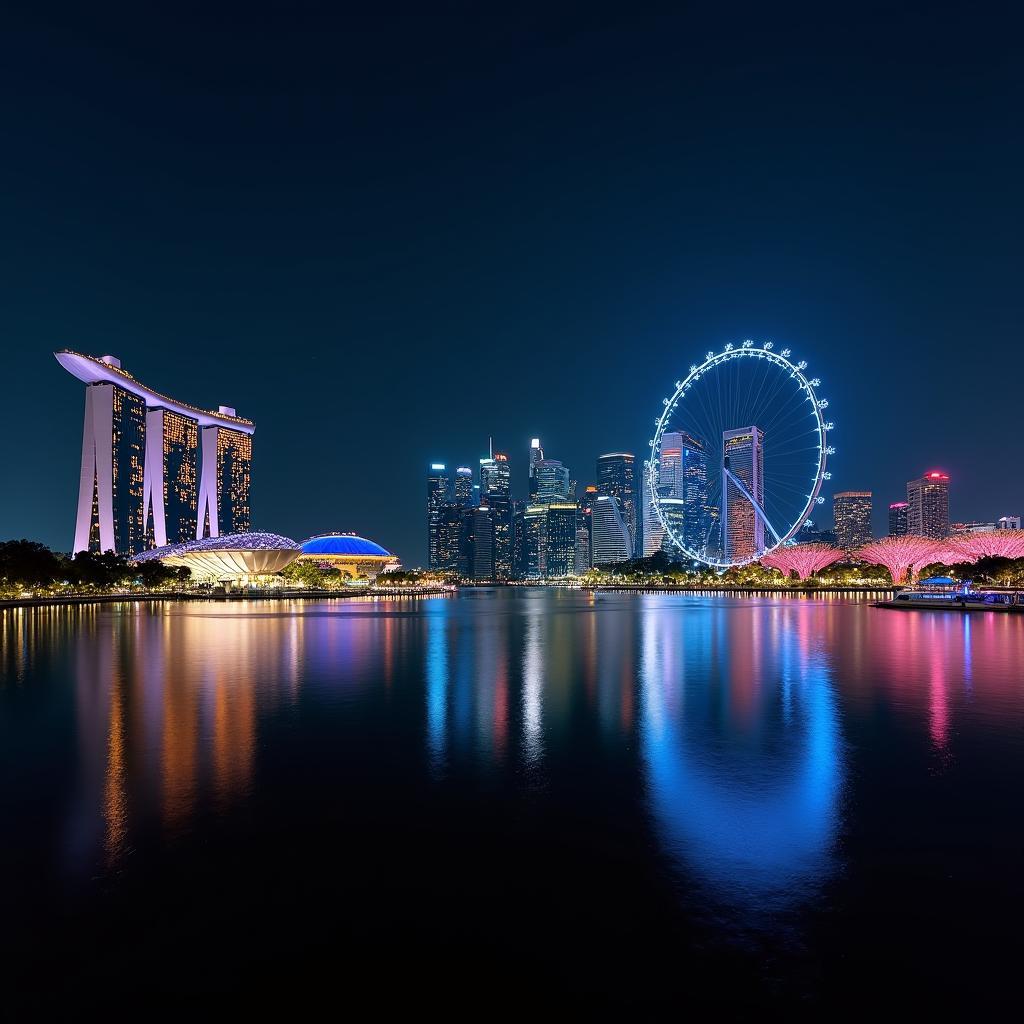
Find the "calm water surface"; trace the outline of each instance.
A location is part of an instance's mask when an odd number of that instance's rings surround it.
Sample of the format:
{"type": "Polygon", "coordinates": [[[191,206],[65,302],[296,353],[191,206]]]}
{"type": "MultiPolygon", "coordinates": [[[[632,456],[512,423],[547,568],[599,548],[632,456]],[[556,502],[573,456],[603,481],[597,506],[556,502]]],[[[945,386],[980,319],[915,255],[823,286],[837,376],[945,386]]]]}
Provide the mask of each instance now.
{"type": "Polygon", "coordinates": [[[0,627],[0,809],[3,819],[1,925],[5,991],[41,1001],[71,998],[83,1006],[143,992],[168,1004],[221,997],[233,1004],[374,997],[382,1011],[405,1004],[483,1016],[516,1007],[546,1014],[565,1004],[636,1014],[708,1004],[734,1015],[755,1007],[790,1010],[983,1007],[1015,996],[1024,868],[1024,617],[879,610],[862,601],[678,595],[602,595],[543,590],[475,591],[434,599],[120,605],[4,612],[0,627]]]}

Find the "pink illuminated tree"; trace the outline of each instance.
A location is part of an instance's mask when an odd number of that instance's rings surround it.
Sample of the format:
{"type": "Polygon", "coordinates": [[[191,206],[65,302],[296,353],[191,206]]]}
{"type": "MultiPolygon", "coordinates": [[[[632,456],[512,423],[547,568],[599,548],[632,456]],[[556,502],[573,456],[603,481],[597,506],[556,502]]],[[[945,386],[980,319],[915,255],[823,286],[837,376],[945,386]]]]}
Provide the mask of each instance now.
{"type": "Polygon", "coordinates": [[[843,558],[844,551],[831,545],[816,543],[810,543],[784,547],[780,547],[762,557],[760,561],[763,566],[776,569],[783,573],[788,578],[794,570],[802,582],[814,573],[843,558]]]}
{"type": "Polygon", "coordinates": [[[931,557],[929,562],[945,565],[976,561],[979,556],[972,554],[966,549],[962,548],[951,539],[936,541],[936,548],[931,557]]]}
{"type": "Polygon", "coordinates": [[[894,584],[900,585],[907,581],[908,573],[912,575],[920,566],[939,561],[947,550],[947,543],[919,536],[908,535],[897,537],[889,537],[870,542],[857,549],[854,553],[856,557],[865,562],[884,566],[891,574],[894,584]]]}
{"type": "Polygon", "coordinates": [[[1024,531],[1014,530],[993,530],[993,531],[963,534],[950,538],[944,542],[955,556],[952,561],[972,562],[985,557],[999,557],[1011,559],[1024,558],[1024,531]]]}

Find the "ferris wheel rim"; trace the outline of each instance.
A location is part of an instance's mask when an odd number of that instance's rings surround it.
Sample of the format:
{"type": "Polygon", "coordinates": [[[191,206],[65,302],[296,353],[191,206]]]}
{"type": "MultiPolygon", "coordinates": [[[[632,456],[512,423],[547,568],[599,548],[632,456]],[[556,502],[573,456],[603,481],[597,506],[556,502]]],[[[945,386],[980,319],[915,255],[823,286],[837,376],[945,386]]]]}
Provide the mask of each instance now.
{"type": "Polygon", "coordinates": [[[726,569],[750,564],[787,543],[808,519],[811,509],[822,500],[820,493],[823,482],[828,479],[827,460],[836,450],[827,443],[827,435],[833,428],[832,421],[826,421],[823,414],[829,402],[818,397],[817,390],[821,383],[818,378],[808,378],[805,373],[807,361],[792,362],[789,347],[776,352],[772,342],[756,343],[748,338],[739,345],[727,344],[721,352],[709,351],[701,364],[691,364],[687,377],[677,381],[673,395],[663,400],[663,410],[656,422],[656,433],[649,443],[652,452],[646,471],[648,494],[660,524],[680,551],[697,561],[716,568],[726,569]],[[818,457],[814,480],[803,509],[786,533],[758,554],[737,559],[710,558],[687,547],[664,516],[655,482],[657,469],[660,464],[660,446],[671,416],[678,404],[696,381],[707,371],[731,361],[744,358],[766,359],[789,373],[800,384],[800,388],[811,403],[816,425],[818,457]]]}

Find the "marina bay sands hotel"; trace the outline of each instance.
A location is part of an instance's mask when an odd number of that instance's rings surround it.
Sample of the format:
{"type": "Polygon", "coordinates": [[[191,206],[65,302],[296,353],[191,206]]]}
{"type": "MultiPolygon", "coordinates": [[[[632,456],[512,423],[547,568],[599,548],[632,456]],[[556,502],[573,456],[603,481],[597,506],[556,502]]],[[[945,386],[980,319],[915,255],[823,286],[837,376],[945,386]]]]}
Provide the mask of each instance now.
{"type": "Polygon", "coordinates": [[[96,550],[131,555],[152,547],[250,530],[250,490],[253,423],[237,416],[234,409],[222,405],[217,412],[202,410],[173,400],[141,384],[112,356],[94,357],[63,349],[54,356],[67,371],[86,384],[85,416],[74,551],[96,550]]]}

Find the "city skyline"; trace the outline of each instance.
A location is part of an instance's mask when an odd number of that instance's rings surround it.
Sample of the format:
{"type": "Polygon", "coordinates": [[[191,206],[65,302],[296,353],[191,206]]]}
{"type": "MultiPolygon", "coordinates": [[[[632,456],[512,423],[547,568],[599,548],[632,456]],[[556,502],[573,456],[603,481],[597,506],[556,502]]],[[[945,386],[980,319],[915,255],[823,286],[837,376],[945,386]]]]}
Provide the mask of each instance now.
{"type": "MultiPolygon", "coordinates": [[[[517,498],[509,456],[492,450],[488,458],[480,460],[480,484],[472,487],[469,468],[459,468],[454,478],[443,463],[432,463],[426,479],[426,520],[429,554],[426,568],[468,580],[493,581],[556,579],[661,553],[678,562],[699,562],[686,549],[695,526],[707,531],[722,518],[720,540],[708,546],[709,560],[745,562],[778,547],[778,538],[766,539],[767,526],[748,500],[762,501],[764,431],[755,425],[725,431],[722,459],[723,490],[728,506],[721,511],[708,503],[708,456],[703,442],[682,430],[663,434],[657,477],[651,481],[649,460],[640,469],[639,494],[634,488],[634,455],[624,452],[605,453],[596,459],[596,485],[582,484],[561,460],[547,458],[539,438],[532,437],[526,461],[527,498],[517,498]],[[504,519],[486,499],[490,479],[500,467],[501,501],[496,507],[509,510],[504,519]],[[493,553],[510,531],[512,559],[499,568],[493,553]],[[637,508],[636,534],[630,528],[629,507],[637,508]],[[659,515],[650,496],[650,486],[657,487],[659,515]],[[482,539],[486,556],[476,556],[482,539]]],[[[951,521],[949,514],[950,476],[934,470],[906,482],[908,501],[888,504],[885,532],[873,533],[873,493],[865,490],[834,492],[832,528],[808,520],[785,543],[835,550],[832,561],[884,537],[918,536],[935,541],[970,533],[1020,529],[1021,517],[1006,515],[984,521],[951,521]]]]}
{"type": "MultiPolygon", "coordinates": [[[[86,415],[74,551],[106,545],[133,552],[171,540],[224,532],[247,530],[250,524],[251,422],[237,417],[234,409],[222,405],[216,413],[179,403],[142,385],[112,356],[84,356],[69,349],[55,353],[65,369],[87,382],[86,415]],[[121,430],[117,417],[131,415],[131,407],[121,414],[120,388],[96,388],[112,380],[130,388],[124,397],[138,403],[137,450],[146,454],[133,461],[131,500],[110,505],[110,465],[104,474],[98,423],[115,416],[114,441],[110,447],[115,479],[121,430]],[[115,395],[113,414],[105,401],[101,411],[94,400],[109,390],[115,395]]],[[[495,451],[493,436],[488,437],[488,457],[479,459],[479,481],[475,483],[471,466],[458,466],[450,477],[445,464],[432,464],[432,472],[440,470],[446,479],[437,514],[453,500],[456,507],[488,508],[487,517],[476,516],[477,525],[488,524],[490,550],[484,556],[489,574],[500,581],[521,576],[522,536],[517,536],[517,517],[526,507],[513,485],[509,455],[495,451]]],[[[705,528],[720,514],[696,486],[705,487],[708,468],[702,440],[680,431],[665,433],[658,487],[665,515],[677,515],[679,537],[693,533],[692,519],[705,528]],[[685,476],[691,478],[685,503],[680,488],[685,476]],[[693,468],[685,460],[698,458],[693,468]]],[[[645,487],[646,461],[637,469],[631,451],[599,454],[595,467],[596,490],[615,495],[629,536],[629,556],[650,555],[656,549],[678,554],[655,514],[645,487]],[[652,548],[651,532],[659,534],[652,548]]],[[[964,530],[995,528],[997,519],[955,521],[949,510],[949,475],[933,469],[906,483],[908,503],[890,503],[885,523],[889,535],[904,529],[902,521],[912,516],[922,534],[937,537],[964,530]],[[941,509],[920,513],[916,487],[941,496],[941,509]],[[906,505],[898,521],[893,510],[906,505]]],[[[848,550],[876,535],[871,491],[833,492],[832,530],[817,516],[806,538],[829,535],[848,550]],[[865,498],[864,511],[847,512],[846,505],[865,498]],[[857,525],[845,526],[852,513],[857,525]]],[[[585,488],[561,460],[546,458],[539,438],[531,437],[526,462],[527,503],[575,499],[577,488],[585,488]]],[[[479,575],[466,567],[465,539],[476,533],[456,524],[450,513],[444,532],[451,551],[442,559],[435,550],[440,520],[429,523],[423,564],[432,568],[463,566],[466,576],[479,575]]],[[[760,516],[753,516],[750,543],[759,550],[772,546],[758,532],[760,516]]],[[[728,515],[723,515],[721,542],[729,551],[728,515]]],[[[725,432],[740,439],[758,428],[741,428],[725,432]]],[[[1004,515],[997,517],[1001,528],[1016,517],[1004,515]]],[[[583,565],[582,547],[577,546],[575,566],[583,565]]],[[[123,457],[129,460],[131,426],[123,457]]],[[[589,530],[589,517],[578,522],[589,530]]]]}
{"type": "MultiPolygon", "coordinates": [[[[86,383],[85,422],[74,550],[115,550],[127,554],[196,537],[247,531],[250,525],[251,423],[223,405],[215,413],[180,403],[139,383],[114,356],[92,357],[64,349],[54,354],[65,369],[86,383]]],[[[595,467],[596,486],[583,485],[561,460],[546,457],[539,438],[532,437],[527,455],[526,501],[516,497],[509,455],[496,451],[490,436],[487,457],[479,459],[479,482],[470,467],[432,463],[428,483],[427,567],[459,571],[465,576],[506,580],[531,575],[523,559],[528,513],[533,505],[575,510],[557,554],[549,541],[556,517],[549,513],[540,535],[545,554],[535,550],[532,575],[552,575],[548,563],[564,568],[563,576],[595,563],[589,516],[577,502],[577,489],[613,496],[626,534],[627,558],[664,550],[675,557],[676,549],[654,512],[645,483],[647,462],[637,471],[633,452],[599,454],[595,467]],[[487,532],[486,549],[481,546],[481,528],[487,532]]],[[[1013,528],[1014,515],[959,522],[950,517],[950,475],[933,469],[907,482],[907,502],[888,503],[888,536],[908,532],[938,538],[973,529],[1013,528]]],[[[673,527],[680,538],[692,530],[691,518],[703,523],[708,514],[707,493],[693,487],[708,477],[703,441],[678,430],[664,435],[658,484],[664,515],[679,518],[673,527]]],[[[832,494],[835,543],[849,551],[872,538],[872,491],[845,491],[832,494]]],[[[741,531],[751,552],[767,547],[760,521],[725,481],[722,492],[752,521],[741,531]]],[[[727,430],[722,481],[729,475],[730,447],[760,437],[756,448],[759,462],[764,433],[755,427],[727,430]]],[[[729,558],[737,555],[727,508],[722,509],[722,545],[729,558]]],[[[763,472],[756,463],[739,474],[757,492],[763,472]]]]}

